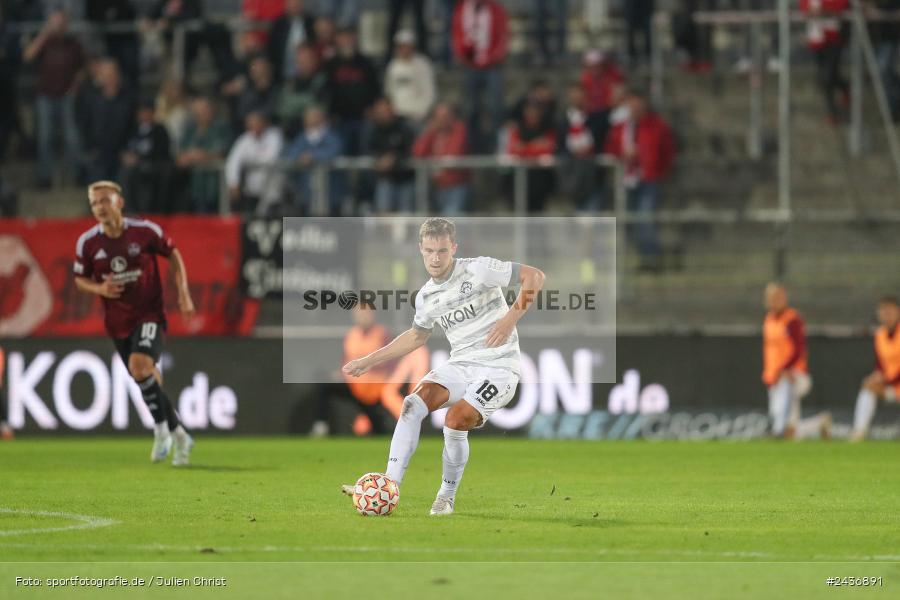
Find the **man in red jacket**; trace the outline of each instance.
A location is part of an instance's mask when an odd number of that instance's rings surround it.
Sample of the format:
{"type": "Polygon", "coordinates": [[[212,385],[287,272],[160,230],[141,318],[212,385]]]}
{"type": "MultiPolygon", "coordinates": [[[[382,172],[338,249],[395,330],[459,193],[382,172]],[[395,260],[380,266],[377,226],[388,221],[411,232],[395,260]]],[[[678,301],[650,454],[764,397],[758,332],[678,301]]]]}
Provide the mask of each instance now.
{"type": "MultiPolygon", "coordinates": [[[[626,101],[629,113],[628,119],[615,125],[607,138],[605,152],[620,158],[625,170],[624,181],[628,194],[628,210],[643,216],[653,216],[658,206],[660,184],[669,176],[675,156],[675,144],[670,128],[660,115],[650,109],[647,99],[641,94],[632,91],[626,101]]],[[[641,257],[641,270],[659,271],[661,252],[656,224],[645,220],[632,227],[641,257]]]]}
{"type": "Polygon", "coordinates": [[[848,0],[800,0],[800,10],[809,17],[807,23],[807,42],[816,59],[818,82],[824,94],[829,113],[829,122],[836,124],[843,120],[845,109],[849,101],[849,86],[841,71],[841,57],[845,41],[844,26],[842,16],[849,6],[848,0]]]}
{"type": "Polygon", "coordinates": [[[465,93],[473,145],[476,152],[491,152],[497,143],[494,137],[501,127],[504,109],[503,66],[507,56],[508,42],[508,16],[503,6],[495,0],[460,0],[454,10],[452,29],[452,45],[455,58],[465,69],[465,93]],[[491,123],[486,135],[482,127],[485,96],[491,123]]]}
{"type": "MultiPolygon", "coordinates": [[[[464,156],[467,152],[467,134],[465,124],[456,115],[452,106],[447,103],[438,103],[433,109],[431,118],[423,131],[413,145],[413,155],[418,158],[448,158],[464,156]]],[[[470,194],[470,172],[465,169],[437,169],[432,171],[432,180],[435,191],[435,206],[441,215],[446,216],[456,215],[465,211],[470,194]]]]}

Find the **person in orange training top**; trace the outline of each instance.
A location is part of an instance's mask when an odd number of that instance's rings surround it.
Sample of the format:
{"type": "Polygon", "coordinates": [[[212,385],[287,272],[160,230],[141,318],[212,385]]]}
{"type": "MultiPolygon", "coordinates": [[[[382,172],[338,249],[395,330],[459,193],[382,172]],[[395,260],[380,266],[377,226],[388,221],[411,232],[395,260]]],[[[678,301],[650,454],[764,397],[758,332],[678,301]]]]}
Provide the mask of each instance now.
{"type": "Polygon", "coordinates": [[[13,437],[13,430],[8,424],[8,419],[3,379],[5,370],[5,355],[3,347],[0,345],[0,437],[4,440],[11,440],[13,437]]]}
{"type": "Polygon", "coordinates": [[[877,315],[880,325],[875,334],[874,343],[876,367],[863,381],[856,403],[851,441],[862,441],[867,437],[871,422],[874,416],[878,398],[888,402],[897,402],[900,397],[900,326],[900,306],[896,297],[884,297],[878,302],[877,315]]]}
{"type": "Polygon", "coordinates": [[[771,431],[774,436],[789,439],[811,437],[818,431],[822,437],[829,437],[831,418],[829,413],[822,413],[810,419],[800,420],[800,407],[802,398],[808,394],[812,386],[807,365],[808,356],[804,322],[800,314],[789,305],[787,291],[782,284],[772,282],[765,287],[765,304],[767,311],[763,326],[763,368],[762,379],[768,390],[771,431]]]}
{"type": "MultiPolygon", "coordinates": [[[[315,420],[310,434],[314,437],[323,437],[328,435],[330,431],[331,403],[335,400],[352,399],[371,423],[371,432],[375,434],[387,433],[384,416],[387,411],[380,408],[383,390],[388,379],[389,369],[383,368],[370,371],[358,378],[354,378],[344,373],[340,373],[344,381],[340,383],[326,383],[320,386],[317,399],[315,420]]],[[[343,339],[344,363],[363,357],[385,345],[390,340],[387,329],[376,321],[375,311],[360,303],[352,310],[354,324],[343,339]]]]}

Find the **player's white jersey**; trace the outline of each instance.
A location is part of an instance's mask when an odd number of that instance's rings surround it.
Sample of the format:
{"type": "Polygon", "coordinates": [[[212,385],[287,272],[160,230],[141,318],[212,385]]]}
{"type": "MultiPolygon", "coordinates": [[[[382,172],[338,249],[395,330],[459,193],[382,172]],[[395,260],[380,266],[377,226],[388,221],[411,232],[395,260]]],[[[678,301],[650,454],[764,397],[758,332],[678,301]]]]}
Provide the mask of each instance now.
{"type": "Polygon", "coordinates": [[[519,375],[520,352],[517,332],[515,328],[503,345],[492,348],[485,347],[486,339],[493,325],[509,311],[502,288],[517,281],[519,264],[486,257],[455,259],[452,273],[446,281],[438,283],[431,279],[421,288],[416,296],[414,326],[420,329],[431,330],[436,323],[443,329],[451,346],[450,363],[477,363],[508,369],[519,375]]]}

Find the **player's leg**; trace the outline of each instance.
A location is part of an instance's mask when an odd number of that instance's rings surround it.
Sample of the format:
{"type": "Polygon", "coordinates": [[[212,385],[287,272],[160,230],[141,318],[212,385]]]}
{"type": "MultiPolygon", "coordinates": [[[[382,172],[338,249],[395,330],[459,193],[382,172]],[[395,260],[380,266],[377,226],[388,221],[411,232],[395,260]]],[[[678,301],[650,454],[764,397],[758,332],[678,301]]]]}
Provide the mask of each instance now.
{"type": "Polygon", "coordinates": [[[483,417],[475,408],[466,402],[458,402],[451,407],[446,416],[443,431],[445,441],[442,456],[442,482],[430,512],[431,515],[445,515],[452,514],[456,494],[469,458],[468,432],[483,423],[483,417]]]}
{"type": "Polygon", "coordinates": [[[466,369],[466,376],[469,381],[476,382],[467,386],[461,402],[454,404],[448,412],[445,419],[442,482],[431,510],[430,515],[448,515],[453,513],[456,494],[469,458],[468,431],[483,426],[493,413],[508,404],[513,398],[518,382],[518,376],[508,370],[495,368],[466,369]]]}
{"type": "Polygon", "coordinates": [[[142,397],[154,420],[154,443],[151,455],[152,462],[160,462],[167,457],[173,443],[169,426],[167,420],[167,412],[165,406],[165,399],[158,381],[155,376],[155,366],[151,356],[140,353],[131,353],[130,349],[123,352],[125,362],[132,377],[137,383],[141,391],[142,397]]]}
{"type": "Polygon", "coordinates": [[[789,427],[794,427],[795,439],[829,439],[831,435],[832,421],[832,414],[827,410],[807,418],[802,418],[801,411],[802,399],[808,395],[812,388],[812,379],[808,373],[795,373],[792,382],[792,397],[791,412],[789,420],[789,427]]]}
{"type": "Polygon", "coordinates": [[[188,465],[190,452],[194,441],[181,424],[173,404],[163,390],[161,374],[156,367],[156,363],[162,351],[163,325],[155,322],[146,322],[138,325],[129,339],[131,352],[128,356],[128,368],[133,378],[138,382],[148,406],[152,403],[158,405],[163,417],[164,425],[154,418],[157,423],[155,428],[156,438],[161,445],[159,453],[154,460],[163,460],[168,452],[162,452],[162,445],[173,447],[173,465],[188,465]]]}
{"type": "Polygon", "coordinates": [[[850,440],[853,441],[861,441],[866,438],[871,422],[874,417],[878,398],[884,391],[884,386],[872,374],[864,379],[859,393],[857,399],[854,414],[854,422],[850,440]]]}
{"type": "Polygon", "coordinates": [[[777,437],[781,437],[785,434],[791,405],[791,381],[785,376],[781,376],[773,385],[769,387],[769,414],[771,422],[773,436],[777,437]]]}
{"type": "MultiPolygon", "coordinates": [[[[448,382],[452,369],[443,368],[436,371],[430,371],[426,378],[432,377],[443,382],[423,379],[411,394],[405,397],[392,437],[385,474],[396,482],[398,487],[402,482],[411,459],[418,445],[422,422],[430,413],[446,404],[449,400],[451,392],[449,388],[464,390],[464,385],[448,382]]],[[[342,493],[351,496],[354,492],[354,485],[342,485],[342,493]]]]}
{"type": "Polygon", "coordinates": [[[417,447],[420,435],[422,422],[430,413],[447,403],[450,398],[449,388],[433,381],[422,381],[411,394],[404,399],[399,417],[395,428],[390,447],[386,473],[390,477],[400,485],[403,480],[410,461],[417,447]]]}

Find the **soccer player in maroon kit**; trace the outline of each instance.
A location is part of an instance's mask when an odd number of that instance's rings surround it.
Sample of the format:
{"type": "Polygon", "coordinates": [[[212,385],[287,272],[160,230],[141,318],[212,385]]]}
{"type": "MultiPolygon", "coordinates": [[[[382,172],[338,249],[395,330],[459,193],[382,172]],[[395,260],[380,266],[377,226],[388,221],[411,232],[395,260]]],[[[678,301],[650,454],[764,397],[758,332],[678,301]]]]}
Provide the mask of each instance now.
{"type": "Polygon", "coordinates": [[[156,256],[160,255],[170,259],[178,292],[179,309],[187,319],[194,315],[194,306],[189,291],[185,265],[180,253],[158,225],[146,220],[123,217],[124,198],[119,184],[109,181],[99,181],[90,185],[88,190],[91,212],[99,223],[81,235],[77,242],[74,267],[75,281],[79,290],[101,296],[105,310],[105,326],[118,352],[140,389],[154,420],[154,442],[151,459],[154,463],[164,460],[174,445],[172,465],[188,465],[193,441],[179,421],[175,408],[161,388],[161,374],[155,366],[162,350],[162,335],[166,327],[161,283],[156,256]]]}

